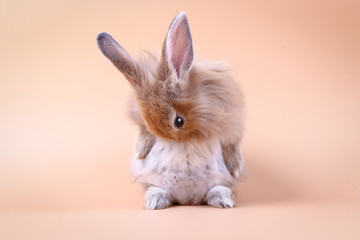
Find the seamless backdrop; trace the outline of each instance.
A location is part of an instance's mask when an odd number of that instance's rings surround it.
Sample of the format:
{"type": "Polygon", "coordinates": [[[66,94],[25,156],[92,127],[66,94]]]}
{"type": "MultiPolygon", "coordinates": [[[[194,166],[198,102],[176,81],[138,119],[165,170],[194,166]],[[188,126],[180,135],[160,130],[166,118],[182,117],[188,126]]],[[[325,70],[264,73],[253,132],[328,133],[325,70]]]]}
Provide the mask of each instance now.
{"type": "Polygon", "coordinates": [[[174,239],[322,239],[360,239],[360,2],[355,0],[331,1],[287,1],[283,0],[265,1],[120,1],[89,1],[1,0],[0,5],[0,239],[136,239],[151,238],[174,239]],[[124,78],[101,54],[95,44],[98,32],[107,31],[134,57],[143,49],[160,54],[162,42],[171,21],[180,9],[188,14],[195,48],[195,59],[224,60],[230,65],[246,96],[247,127],[243,150],[250,177],[237,185],[237,208],[228,210],[213,209],[205,206],[179,206],[155,212],[143,210],[143,193],[139,184],[133,184],[128,170],[136,129],[127,118],[126,110],[130,87],[124,78]]]}

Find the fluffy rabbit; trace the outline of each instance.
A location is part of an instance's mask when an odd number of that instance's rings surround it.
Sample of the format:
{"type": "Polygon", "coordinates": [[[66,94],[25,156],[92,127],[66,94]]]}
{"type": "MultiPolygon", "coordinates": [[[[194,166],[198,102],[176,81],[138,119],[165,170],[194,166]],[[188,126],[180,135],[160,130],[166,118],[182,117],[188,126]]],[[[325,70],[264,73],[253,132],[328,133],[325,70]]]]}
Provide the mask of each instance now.
{"type": "Polygon", "coordinates": [[[97,38],[98,46],[103,54],[120,70],[133,87],[133,95],[130,106],[130,118],[140,127],[135,148],[135,156],[132,161],[132,171],[136,181],[142,184],[146,190],[145,197],[145,209],[158,209],[165,208],[174,203],[183,204],[198,204],[205,203],[216,207],[227,208],[234,207],[234,198],[231,188],[234,184],[236,179],[244,175],[244,167],[240,147],[240,143],[243,136],[243,96],[235,81],[231,77],[230,70],[221,63],[203,63],[193,62],[193,48],[191,34],[187,17],[184,12],[179,12],[172,22],[165,39],[160,60],[150,54],[142,59],[134,60],[108,33],[100,33],[97,38]]]}

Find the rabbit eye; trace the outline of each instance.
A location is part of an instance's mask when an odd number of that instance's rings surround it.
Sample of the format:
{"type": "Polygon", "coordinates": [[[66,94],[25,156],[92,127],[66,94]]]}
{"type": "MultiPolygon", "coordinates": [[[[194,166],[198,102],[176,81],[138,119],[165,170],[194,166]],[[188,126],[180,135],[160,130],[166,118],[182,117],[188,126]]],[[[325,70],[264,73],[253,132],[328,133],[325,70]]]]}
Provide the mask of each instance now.
{"type": "Polygon", "coordinates": [[[185,122],[183,118],[179,116],[176,116],[174,122],[174,126],[177,128],[181,128],[184,124],[185,122]]]}

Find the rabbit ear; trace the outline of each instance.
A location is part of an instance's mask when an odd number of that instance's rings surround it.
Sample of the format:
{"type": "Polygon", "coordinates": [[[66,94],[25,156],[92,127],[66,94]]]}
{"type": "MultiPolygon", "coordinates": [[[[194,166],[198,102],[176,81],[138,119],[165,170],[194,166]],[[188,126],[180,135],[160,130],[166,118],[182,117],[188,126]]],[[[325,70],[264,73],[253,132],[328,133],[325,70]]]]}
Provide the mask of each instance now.
{"type": "Polygon", "coordinates": [[[193,50],[192,39],[191,35],[190,28],[186,14],[180,11],[174,19],[171,24],[164,42],[162,52],[162,64],[168,69],[166,70],[175,71],[178,78],[181,78],[184,73],[190,70],[192,64],[193,58],[193,50]]]}
{"type": "Polygon", "coordinates": [[[140,69],[137,64],[135,60],[123,49],[121,45],[120,45],[107,33],[104,32],[99,34],[97,38],[97,42],[98,46],[101,51],[115,66],[115,67],[119,69],[128,80],[133,85],[139,84],[140,79],[139,77],[140,73],[140,69]]]}

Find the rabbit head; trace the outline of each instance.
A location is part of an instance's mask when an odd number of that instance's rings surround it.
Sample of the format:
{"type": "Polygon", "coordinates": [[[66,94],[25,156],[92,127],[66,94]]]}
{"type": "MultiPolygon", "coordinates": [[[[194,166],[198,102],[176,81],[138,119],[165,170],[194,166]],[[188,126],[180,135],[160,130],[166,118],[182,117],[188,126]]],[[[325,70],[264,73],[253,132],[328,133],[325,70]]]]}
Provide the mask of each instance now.
{"type": "Polygon", "coordinates": [[[173,19],[163,44],[162,52],[160,61],[151,55],[146,59],[134,60],[108,33],[100,33],[97,39],[100,50],[123,74],[130,83],[135,91],[136,103],[141,120],[149,131],[156,136],[170,141],[183,142],[192,139],[208,138],[216,134],[227,134],[224,127],[234,127],[228,120],[230,115],[234,115],[233,111],[242,101],[236,101],[237,86],[229,86],[230,76],[226,67],[220,64],[193,64],[193,47],[190,29],[186,13],[181,12],[173,19]]]}

